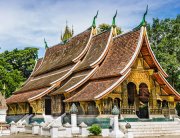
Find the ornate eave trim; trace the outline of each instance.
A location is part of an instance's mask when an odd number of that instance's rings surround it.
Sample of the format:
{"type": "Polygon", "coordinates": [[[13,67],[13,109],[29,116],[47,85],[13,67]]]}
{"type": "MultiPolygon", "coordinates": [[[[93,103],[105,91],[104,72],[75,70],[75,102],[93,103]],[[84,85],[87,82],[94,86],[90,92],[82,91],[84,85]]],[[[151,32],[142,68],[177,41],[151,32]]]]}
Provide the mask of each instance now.
{"type": "Polygon", "coordinates": [[[106,47],[101,55],[96,61],[89,65],[93,68],[98,64],[101,63],[104,58],[106,55],[108,51],[110,42],[111,42],[112,37],[113,27],[111,27],[111,29],[109,37],[107,42],[106,47]]]}
{"type": "MultiPolygon", "coordinates": [[[[37,71],[39,70],[43,63],[46,56],[46,55],[48,49],[45,49],[45,53],[40,65],[39,66],[36,70],[35,72],[33,72],[32,76],[36,76],[36,75],[33,75],[33,74],[36,74],[37,71]]],[[[34,69],[35,69],[35,66],[34,69]]]]}
{"type": "Polygon", "coordinates": [[[130,73],[131,69],[129,69],[124,75],[119,78],[121,79],[118,79],[115,83],[110,86],[112,87],[110,87],[104,91],[100,94],[94,97],[95,100],[99,100],[100,99],[104,96],[110,93],[111,92],[117,87],[127,78],[130,73]]]}
{"type": "Polygon", "coordinates": [[[84,49],[79,55],[79,57],[78,55],[75,59],[71,60],[74,62],[78,62],[87,52],[90,46],[90,42],[91,42],[93,35],[94,37],[93,32],[93,27],[91,27],[91,31],[90,36],[85,48],[84,49]]]}
{"type": "Polygon", "coordinates": [[[53,85],[44,91],[37,95],[28,99],[29,102],[31,102],[35,100],[39,99],[50,92],[52,90],[56,87],[56,84],[53,85]]]}
{"type": "Polygon", "coordinates": [[[158,74],[164,83],[168,88],[169,89],[177,96],[180,101],[180,95],[169,83],[161,73],[162,72],[158,72],[158,74]]]}
{"type": "Polygon", "coordinates": [[[88,81],[88,80],[97,70],[99,66],[96,66],[86,77],[73,86],[69,88],[66,90],[64,91],[67,92],[71,92],[80,86],[87,81],[88,81]]]}
{"type": "Polygon", "coordinates": [[[137,59],[138,53],[139,53],[142,46],[143,38],[144,31],[144,27],[141,27],[141,30],[138,42],[137,47],[130,61],[129,62],[125,67],[120,73],[120,74],[124,75],[124,73],[125,73],[127,69],[131,67],[135,61],[136,57],[137,59]]]}
{"type": "Polygon", "coordinates": [[[157,67],[161,72],[164,77],[168,77],[168,75],[163,69],[157,60],[151,48],[148,37],[147,33],[147,29],[145,27],[145,38],[147,39],[145,39],[147,43],[147,47],[150,54],[154,62],[157,67]]]}
{"type": "Polygon", "coordinates": [[[58,82],[60,82],[67,78],[67,77],[73,73],[73,71],[77,68],[80,63],[80,61],[79,61],[74,65],[75,66],[71,68],[65,75],[58,79],[50,83],[52,85],[58,82]]]}

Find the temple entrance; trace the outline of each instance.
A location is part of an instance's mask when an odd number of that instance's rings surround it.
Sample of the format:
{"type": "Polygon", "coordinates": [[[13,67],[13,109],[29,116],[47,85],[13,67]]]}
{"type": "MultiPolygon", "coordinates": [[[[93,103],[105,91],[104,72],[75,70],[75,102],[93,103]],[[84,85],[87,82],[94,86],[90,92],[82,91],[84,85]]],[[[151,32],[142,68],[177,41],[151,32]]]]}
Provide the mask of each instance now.
{"type": "Polygon", "coordinates": [[[137,91],[136,86],[133,82],[129,82],[127,85],[128,95],[128,104],[129,108],[133,111],[130,111],[134,114],[135,111],[137,116],[139,114],[138,101],[137,91]]]}
{"type": "Polygon", "coordinates": [[[95,102],[90,102],[88,103],[88,107],[87,114],[90,115],[97,115],[98,114],[98,110],[96,106],[95,102]]]}
{"type": "Polygon", "coordinates": [[[129,106],[133,106],[135,102],[135,95],[137,95],[136,85],[132,82],[129,82],[127,86],[128,94],[128,104],[129,106]]]}
{"type": "Polygon", "coordinates": [[[120,99],[119,98],[115,98],[114,100],[114,104],[119,110],[120,108],[120,99]]]}
{"type": "Polygon", "coordinates": [[[29,108],[29,114],[33,114],[33,110],[31,106],[29,105],[31,104],[28,104],[29,108]]]}
{"type": "Polygon", "coordinates": [[[51,99],[47,98],[49,99],[45,99],[45,115],[51,115],[51,99]]]}
{"type": "Polygon", "coordinates": [[[149,92],[148,87],[145,83],[141,83],[139,86],[139,100],[140,104],[139,109],[139,118],[149,118],[149,113],[148,106],[150,93],[149,92]]]}

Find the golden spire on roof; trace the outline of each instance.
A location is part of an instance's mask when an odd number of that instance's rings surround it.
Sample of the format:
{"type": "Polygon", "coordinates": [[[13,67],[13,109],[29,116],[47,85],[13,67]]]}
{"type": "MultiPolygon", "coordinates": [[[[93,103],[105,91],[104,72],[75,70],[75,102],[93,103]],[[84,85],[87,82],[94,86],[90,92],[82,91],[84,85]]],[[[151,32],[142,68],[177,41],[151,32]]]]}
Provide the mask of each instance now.
{"type": "Polygon", "coordinates": [[[66,25],[63,35],[61,31],[61,41],[65,42],[70,38],[72,37],[74,32],[73,27],[73,25],[71,30],[69,27],[67,22],[66,20],[66,25]]]}

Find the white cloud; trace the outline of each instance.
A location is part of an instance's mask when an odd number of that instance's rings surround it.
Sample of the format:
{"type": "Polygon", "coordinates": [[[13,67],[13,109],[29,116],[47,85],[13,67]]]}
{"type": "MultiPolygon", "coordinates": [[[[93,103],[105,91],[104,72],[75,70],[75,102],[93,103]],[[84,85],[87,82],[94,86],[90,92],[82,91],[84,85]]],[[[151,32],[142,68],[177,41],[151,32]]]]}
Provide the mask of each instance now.
{"type": "Polygon", "coordinates": [[[59,42],[60,32],[64,30],[66,20],[68,20],[69,27],[73,24],[75,30],[75,34],[79,33],[91,25],[92,19],[98,9],[99,13],[97,23],[111,23],[112,19],[116,9],[118,10],[118,14],[117,23],[123,30],[127,30],[131,29],[137,25],[140,21],[143,13],[148,2],[150,9],[149,15],[147,20],[150,21],[154,17],[158,17],[158,10],[163,9],[163,7],[172,2],[172,0],[157,0],[151,1],[146,0],[142,1],[136,0],[120,0],[93,0],[89,1],[79,0],[60,0],[27,0],[29,1],[21,0],[8,0],[4,1],[0,1],[0,47],[2,47],[2,50],[9,49],[20,48],[28,46],[44,47],[43,38],[45,37],[49,45],[55,44],[59,42]]]}

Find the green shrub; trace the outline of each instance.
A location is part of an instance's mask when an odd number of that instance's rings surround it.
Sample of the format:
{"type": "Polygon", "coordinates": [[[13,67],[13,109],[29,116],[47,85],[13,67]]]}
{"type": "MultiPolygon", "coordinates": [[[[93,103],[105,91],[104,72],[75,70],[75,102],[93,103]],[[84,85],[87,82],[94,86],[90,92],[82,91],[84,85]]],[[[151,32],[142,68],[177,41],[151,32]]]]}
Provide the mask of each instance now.
{"type": "Polygon", "coordinates": [[[101,134],[102,130],[100,126],[96,124],[94,124],[88,129],[90,133],[90,134],[95,135],[96,135],[96,136],[101,134]]]}

